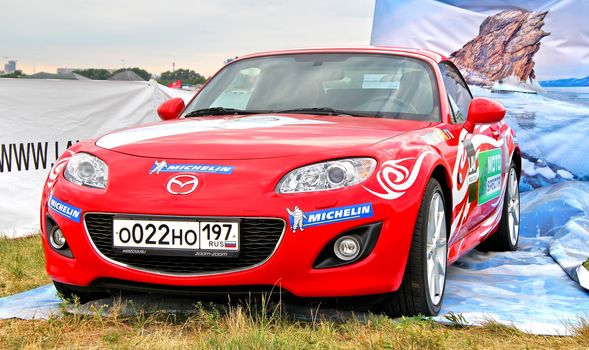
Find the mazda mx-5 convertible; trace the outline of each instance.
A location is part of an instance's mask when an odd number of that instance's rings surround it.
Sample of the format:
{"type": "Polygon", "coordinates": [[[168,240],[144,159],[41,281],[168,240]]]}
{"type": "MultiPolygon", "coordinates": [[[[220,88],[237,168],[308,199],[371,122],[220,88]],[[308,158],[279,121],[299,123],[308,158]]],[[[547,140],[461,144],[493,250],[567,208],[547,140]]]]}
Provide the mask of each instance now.
{"type": "Polygon", "coordinates": [[[522,159],[513,130],[504,122],[505,108],[490,99],[473,98],[458,69],[442,55],[423,50],[385,48],[296,50],[254,54],[234,60],[215,74],[186,106],[181,99],[170,99],[157,109],[162,122],[125,129],[75,144],[58,159],[45,183],[40,211],[47,270],[61,294],[88,299],[103,291],[139,291],[175,294],[227,294],[273,291],[300,298],[370,296],[389,315],[438,314],[442,304],[448,265],[479,245],[487,250],[516,250],[519,232],[519,180],[522,159]]]}

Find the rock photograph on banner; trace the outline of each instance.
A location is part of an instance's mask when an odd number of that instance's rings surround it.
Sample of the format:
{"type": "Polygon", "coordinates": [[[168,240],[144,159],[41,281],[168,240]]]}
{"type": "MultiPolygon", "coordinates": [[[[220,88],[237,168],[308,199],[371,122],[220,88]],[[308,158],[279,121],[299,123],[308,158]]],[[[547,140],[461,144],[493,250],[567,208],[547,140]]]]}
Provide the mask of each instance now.
{"type": "Polygon", "coordinates": [[[538,52],[542,38],[551,34],[542,30],[547,11],[537,13],[524,10],[506,10],[488,17],[480,24],[479,35],[449,56],[460,69],[469,85],[474,85],[490,87],[496,90],[508,89],[518,91],[536,91],[541,89],[536,79],[534,68],[534,55],[538,52]]]}

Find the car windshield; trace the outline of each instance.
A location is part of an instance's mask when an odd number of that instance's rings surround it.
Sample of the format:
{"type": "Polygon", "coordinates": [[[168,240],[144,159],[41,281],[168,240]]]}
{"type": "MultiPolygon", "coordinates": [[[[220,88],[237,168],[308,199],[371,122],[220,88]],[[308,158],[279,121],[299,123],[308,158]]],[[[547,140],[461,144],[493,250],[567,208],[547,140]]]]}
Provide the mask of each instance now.
{"type": "Polygon", "coordinates": [[[375,54],[333,53],[318,54],[314,53],[266,56],[238,61],[228,65],[208,83],[185,110],[183,116],[194,116],[218,114],[251,113],[304,113],[392,118],[425,121],[440,121],[439,100],[434,75],[429,65],[418,59],[400,56],[375,54]]]}

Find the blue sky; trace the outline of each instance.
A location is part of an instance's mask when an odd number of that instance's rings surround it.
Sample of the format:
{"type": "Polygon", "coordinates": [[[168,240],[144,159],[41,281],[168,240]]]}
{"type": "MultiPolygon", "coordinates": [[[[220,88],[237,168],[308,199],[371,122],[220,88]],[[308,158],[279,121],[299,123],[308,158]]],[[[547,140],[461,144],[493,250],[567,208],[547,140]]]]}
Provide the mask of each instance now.
{"type": "Polygon", "coordinates": [[[54,72],[57,67],[84,67],[121,68],[125,59],[125,66],[140,66],[154,73],[172,69],[172,62],[176,62],[176,67],[188,67],[209,76],[220,68],[225,58],[258,51],[300,47],[369,45],[375,0],[342,1],[338,0],[257,0],[253,1],[225,0],[177,0],[173,1],[107,0],[98,1],[68,0],[35,1],[31,0],[0,0],[0,59],[3,64],[7,57],[18,61],[18,68],[28,73],[43,71],[54,72]]]}

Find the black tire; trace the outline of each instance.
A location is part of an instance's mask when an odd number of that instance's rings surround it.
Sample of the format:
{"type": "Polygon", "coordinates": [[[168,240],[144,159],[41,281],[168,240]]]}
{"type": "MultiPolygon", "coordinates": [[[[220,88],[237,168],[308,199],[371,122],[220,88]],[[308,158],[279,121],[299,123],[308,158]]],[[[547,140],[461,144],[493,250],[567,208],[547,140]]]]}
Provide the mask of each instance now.
{"type": "Polygon", "coordinates": [[[385,299],[383,307],[385,313],[392,317],[421,315],[432,316],[437,315],[441,309],[445,287],[447,266],[447,219],[444,196],[441,186],[437,180],[432,178],[428,183],[426,190],[421,202],[412,239],[409,255],[403,278],[402,284],[397,291],[388,294],[385,299]],[[443,245],[444,249],[443,260],[444,271],[441,292],[432,297],[427,275],[428,233],[430,207],[435,195],[440,195],[442,202],[444,214],[443,245]],[[439,301],[431,300],[439,297],[439,301]]]}
{"type": "Polygon", "coordinates": [[[58,292],[64,299],[68,301],[73,302],[77,300],[81,304],[94,300],[97,300],[109,295],[106,293],[102,293],[91,291],[85,291],[83,287],[76,286],[74,287],[57,281],[53,281],[54,286],[58,292]]]}
{"type": "Polygon", "coordinates": [[[519,181],[517,175],[517,171],[514,163],[512,162],[509,172],[506,191],[504,197],[504,202],[500,221],[496,232],[479,245],[478,250],[485,251],[503,252],[504,251],[516,251],[519,239],[519,220],[520,216],[519,209],[519,181]],[[512,185],[512,181],[515,181],[515,193],[511,194],[512,188],[509,186],[512,185]],[[516,227],[511,227],[510,215],[512,220],[516,220],[517,222],[516,227]],[[511,210],[517,210],[517,220],[512,215],[511,210]],[[516,198],[516,202],[513,202],[512,194],[516,198]],[[514,229],[516,233],[512,234],[512,229],[514,229]]]}

